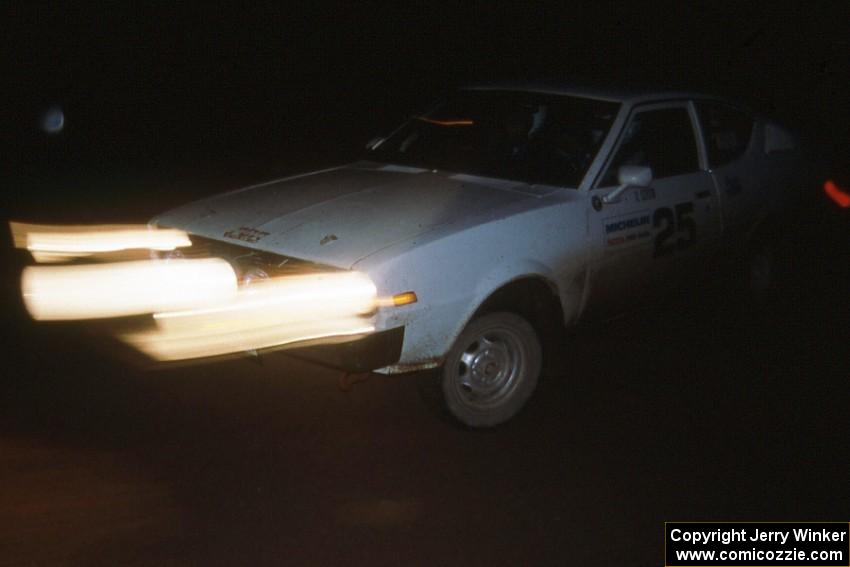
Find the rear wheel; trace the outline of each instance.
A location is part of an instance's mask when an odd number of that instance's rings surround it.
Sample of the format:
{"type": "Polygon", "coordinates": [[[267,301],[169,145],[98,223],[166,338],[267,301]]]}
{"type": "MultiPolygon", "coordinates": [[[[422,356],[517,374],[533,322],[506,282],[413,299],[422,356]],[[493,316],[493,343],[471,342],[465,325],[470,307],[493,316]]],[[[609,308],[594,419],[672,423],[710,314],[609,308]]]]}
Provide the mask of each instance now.
{"type": "Polygon", "coordinates": [[[758,305],[764,305],[768,300],[775,283],[774,278],[774,258],[772,250],[768,246],[762,245],[751,250],[746,261],[745,272],[744,276],[746,288],[752,300],[758,305]]]}
{"type": "Polygon", "coordinates": [[[449,412],[462,423],[471,427],[491,427],[506,421],[512,417],[524,406],[536,387],[541,367],[542,356],[540,343],[532,326],[523,318],[515,314],[506,312],[497,312],[484,315],[471,321],[460,335],[447,356],[440,374],[443,397],[449,412]]]}
{"type": "Polygon", "coordinates": [[[787,286],[790,273],[790,251],[788,243],[777,236],[772,238],[760,238],[750,243],[745,256],[741,272],[741,277],[744,296],[752,309],[764,311],[774,308],[780,303],[780,299],[788,292],[787,286]]]}

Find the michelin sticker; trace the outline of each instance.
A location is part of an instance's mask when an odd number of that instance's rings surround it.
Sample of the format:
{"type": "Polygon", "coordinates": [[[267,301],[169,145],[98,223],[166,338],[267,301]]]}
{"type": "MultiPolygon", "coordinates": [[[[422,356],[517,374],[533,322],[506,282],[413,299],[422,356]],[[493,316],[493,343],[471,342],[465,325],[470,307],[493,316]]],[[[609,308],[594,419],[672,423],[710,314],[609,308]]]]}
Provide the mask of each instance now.
{"type": "Polygon", "coordinates": [[[614,247],[621,248],[649,239],[651,235],[652,216],[650,211],[643,211],[641,212],[615,217],[611,217],[603,220],[604,234],[605,241],[608,248],[614,247]]]}

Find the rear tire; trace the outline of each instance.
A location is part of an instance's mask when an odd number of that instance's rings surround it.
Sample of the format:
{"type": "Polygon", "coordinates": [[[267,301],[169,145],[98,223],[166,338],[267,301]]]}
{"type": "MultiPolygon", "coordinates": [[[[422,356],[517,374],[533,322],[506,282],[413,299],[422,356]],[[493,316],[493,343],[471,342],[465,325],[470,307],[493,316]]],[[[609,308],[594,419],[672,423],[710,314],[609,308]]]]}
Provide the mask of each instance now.
{"type": "Polygon", "coordinates": [[[475,428],[492,427],[510,419],[523,407],[536,388],[541,368],[542,356],[540,341],[530,323],[518,315],[506,312],[495,312],[473,319],[462,332],[449,352],[440,373],[440,384],[446,408],[460,423],[475,428]]]}
{"type": "Polygon", "coordinates": [[[787,297],[790,291],[790,278],[792,271],[792,247],[790,242],[776,231],[766,231],[749,243],[739,272],[743,294],[750,310],[764,312],[774,310],[782,305],[782,299],[787,297]]]}
{"type": "Polygon", "coordinates": [[[777,292],[775,251],[771,247],[765,244],[759,244],[750,250],[745,262],[744,283],[747,295],[755,308],[762,309],[768,307],[773,301],[777,292]]]}

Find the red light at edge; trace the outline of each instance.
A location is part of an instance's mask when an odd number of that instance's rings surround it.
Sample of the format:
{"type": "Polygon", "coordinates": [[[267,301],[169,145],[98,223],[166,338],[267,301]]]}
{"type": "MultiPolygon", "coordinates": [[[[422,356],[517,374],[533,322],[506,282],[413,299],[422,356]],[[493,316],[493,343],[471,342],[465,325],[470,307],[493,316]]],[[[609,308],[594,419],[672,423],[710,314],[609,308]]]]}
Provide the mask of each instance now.
{"type": "Polygon", "coordinates": [[[831,180],[827,180],[824,184],[824,190],[827,196],[840,207],[845,208],[850,208],[850,194],[844,191],[836,184],[831,180]]]}

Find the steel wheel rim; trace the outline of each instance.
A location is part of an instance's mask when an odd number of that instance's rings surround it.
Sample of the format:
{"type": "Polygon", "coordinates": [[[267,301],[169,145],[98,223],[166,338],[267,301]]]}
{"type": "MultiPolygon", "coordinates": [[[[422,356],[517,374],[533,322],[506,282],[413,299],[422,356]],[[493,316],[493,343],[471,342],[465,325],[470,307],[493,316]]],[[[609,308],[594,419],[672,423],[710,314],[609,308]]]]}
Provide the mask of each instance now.
{"type": "Polygon", "coordinates": [[[468,340],[457,361],[455,388],[460,398],[467,406],[479,409],[489,409],[505,400],[515,390],[525,366],[526,360],[521,339],[513,330],[502,328],[484,330],[473,338],[468,340]]]}

